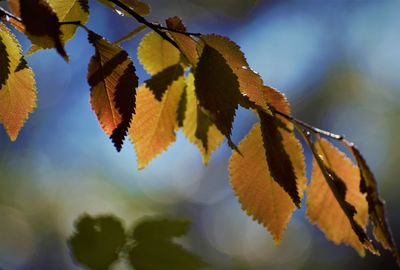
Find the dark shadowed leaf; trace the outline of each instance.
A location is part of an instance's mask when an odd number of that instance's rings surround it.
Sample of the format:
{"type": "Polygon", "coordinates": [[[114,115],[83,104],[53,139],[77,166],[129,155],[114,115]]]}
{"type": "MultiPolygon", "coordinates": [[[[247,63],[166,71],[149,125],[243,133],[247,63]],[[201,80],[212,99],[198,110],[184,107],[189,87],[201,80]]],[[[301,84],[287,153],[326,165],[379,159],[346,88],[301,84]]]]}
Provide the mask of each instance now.
{"type": "Polygon", "coordinates": [[[184,71],[181,65],[180,64],[176,64],[169,67],[154,75],[149,79],[145,81],[146,86],[152,91],[157,100],[161,101],[163,95],[170,85],[176,80],[180,77],[183,76],[184,71]]]}
{"type": "Polygon", "coordinates": [[[92,217],[88,215],[82,215],[75,223],[75,232],[70,238],[68,242],[71,254],[76,262],[87,267],[92,270],[107,270],[114,262],[118,260],[120,251],[125,244],[126,238],[125,232],[120,220],[118,218],[111,216],[102,216],[92,217]]]}
{"type": "Polygon", "coordinates": [[[352,144],[351,150],[358,164],[360,171],[361,180],[360,183],[360,191],[365,194],[366,192],[366,197],[368,204],[369,213],[369,217],[374,227],[374,235],[375,239],[381,243],[384,248],[390,250],[396,258],[398,264],[400,265],[400,256],[398,251],[387,220],[386,221],[385,207],[384,203],[379,195],[377,183],[373,174],[369,167],[364,158],[356,147],[352,144]]]}
{"type": "Polygon", "coordinates": [[[151,270],[155,269],[174,270],[187,270],[204,269],[207,265],[201,258],[185,249],[180,245],[173,242],[173,237],[180,237],[186,234],[190,226],[190,222],[185,220],[176,220],[161,218],[146,218],[137,225],[134,229],[131,238],[136,242],[129,248],[129,260],[134,269],[141,270],[151,270]]]}
{"type": "Polygon", "coordinates": [[[62,38],[62,33],[60,29],[59,19],[46,0],[19,0],[19,12],[26,31],[32,43],[44,48],[56,48],[57,52],[67,61],[68,57],[63,45],[62,38]]]}
{"type": "Polygon", "coordinates": [[[6,46],[3,41],[2,37],[0,35],[0,89],[6,81],[10,73],[10,62],[9,57],[6,46]]]}
{"type": "Polygon", "coordinates": [[[209,113],[213,122],[223,135],[227,137],[229,145],[233,148],[236,148],[231,139],[231,131],[236,109],[238,105],[240,94],[238,81],[236,76],[223,57],[219,52],[210,46],[206,45],[204,48],[195,71],[195,87],[196,95],[199,101],[200,106],[207,110],[209,113]]]}
{"type": "Polygon", "coordinates": [[[265,149],[268,164],[271,176],[290,196],[297,207],[300,207],[300,195],[297,187],[295,171],[288,154],[284,147],[282,135],[279,129],[280,124],[279,119],[270,114],[259,111],[259,113],[261,124],[261,129],[263,141],[263,145],[265,149]]]}
{"type": "Polygon", "coordinates": [[[91,59],[88,71],[88,82],[91,87],[91,100],[92,108],[95,112],[102,127],[106,134],[110,136],[117,150],[120,151],[122,147],[123,141],[126,135],[133,115],[135,111],[136,89],[138,85],[138,81],[132,61],[126,52],[116,45],[111,43],[93,32],[89,32],[89,41],[95,48],[95,54],[91,59]]]}

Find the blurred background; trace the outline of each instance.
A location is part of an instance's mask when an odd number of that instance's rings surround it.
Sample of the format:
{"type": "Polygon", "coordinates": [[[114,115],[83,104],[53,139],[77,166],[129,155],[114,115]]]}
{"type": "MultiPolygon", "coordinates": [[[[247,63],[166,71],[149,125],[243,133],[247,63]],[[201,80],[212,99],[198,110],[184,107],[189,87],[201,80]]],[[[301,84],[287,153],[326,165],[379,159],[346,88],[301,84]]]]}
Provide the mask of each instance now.
{"type": "MultiPolygon", "coordinates": [[[[0,135],[0,269],[80,269],[71,259],[66,241],[74,229],[74,222],[81,213],[98,214],[111,213],[121,218],[128,227],[144,216],[158,214],[190,219],[193,223],[190,232],[183,240],[185,247],[199,255],[215,269],[395,269],[395,262],[387,252],[377,258],[369,254],[362,260],[351,247],[336,246],[325,238],[321,232],[304,217],[304,209],[296,211],[280,246],[275,246],[270,235],[264,229],[243,213],[229,185],[227,170],[228,159],[231,153],[225,142],[214,154],[208,166],[204,167],[197,149],[178,131],[177,142],[142,171],[137,170],[134,148],[127,141],[121,153],[117,153],[107,136],[103,133],[89,104],[89,87],[86,81],[87,65],[93,51],[83,30],[78,30],[76,37],[65,46],[71,58],[69,65],[52,50],[41,51],[27,58],[36,75],[38,94],[38,108],[31,116],[15,143],[11,143],[2,128],[0,135]]],[[[400,184],[399,179],[400,143],[398,139],[400,131],[400,31],[399,1],[348,0],[318,1],[182,0],[148,1],[153,9],[150,19],[156,22],[177,15],[182,17],[191,32],[224,34],[239,44],[246,55],[250,66],[261,74],[265,83],[282,91],[289,99],[295,116],[313,125],[344,135],[359,146],[379,181],[381,195],[386,201],[387,212],[395,236],[400,244],[400,184]]],[[[90,1],[91,15],[88,27],[114,42],[138,26],[133,19],[117,15],[96,1],[90,1]]],[[[234,130],[234,141],[239,142],[257,119],[251,113],[239,110],[234,130]]],[[[122,44],[135,61],[141,82],[148,77],[136,59],[136,50],[140,35],[122,44]]],[[[30,45],[22,35],[16,33],[26,52],[30,45]]],[[[116,264],[113,269],[127,269],[123,264],[116,264]]],[[[310,154],[306,153],[308,164],[311,159],[310,154]]]]}

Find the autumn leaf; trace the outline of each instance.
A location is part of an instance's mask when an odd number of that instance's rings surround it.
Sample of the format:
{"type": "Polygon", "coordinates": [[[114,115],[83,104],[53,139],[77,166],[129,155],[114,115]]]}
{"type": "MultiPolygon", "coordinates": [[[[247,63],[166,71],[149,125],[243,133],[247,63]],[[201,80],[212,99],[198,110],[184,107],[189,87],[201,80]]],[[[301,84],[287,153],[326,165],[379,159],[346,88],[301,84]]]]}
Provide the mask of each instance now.
{"type": "MultiPolygon", "coordinates": [[[[175,41],[182,52],[190,63],[195,66],[197,63],[199,56],[197,50],[197,42],[192,38],[184,34],[178,33],[171,31],[169,33],[175,41]]],[[[177,30],[182,32],[186,32],[186,28],[182,21],[179,17],[172,17],[168,19],[167,18],[166,23],[167,27],[171,29],[177,30]]]]}
{"type": "Polygon", "coordinates": [[[5,128],[11,140],[15,141],[21,129],[30,114],[36,107],[36,89],[34,75],[31,69],[27,66],[21,50],[20,44],[12,33],[4,25],[0,23],[0,39],[2,44],[4,45],[9,63],[9,74],[3,85],[1,85],[0,94],[0,121],[5,128]]]}
{"type": "Polygon", "coordinates": [[[194,77],[192,73],[190,73],[187,78],[186,97],[186,108],[184,116],[183,125],[183,132],[190,142],[194,143],[198,148],[202,156],[204,164],[207,164],[211,155],[220,145],[224,139],[223,135],[211,121],[208,116],[202,110],[198,104],[195,92],[194,77]]]}
{"type": "Polygon", "coordinates": [[[93,32],[89,32],[88,38],[90,43],[95,47],[95,54],[91,59],[88,70],[88,82],[91,87],[91,104],[104,131],[112,140],[117,150],[121,150],[124,138],[130,125],[130,122],[135,111],[136,89],[138,81],[132,61],[126,52],[116,45],[111,43],[93,32]]]}
{"type": "Polygon", "coordinates": [[[183,76],[184,71],[181,65],[180,64],[176,64],[167,68],[156,74],[149,79],[145,81],[146,86],[152,91],[155,96],[157,100],[161,101],[163,95],[169,86],[176,80],[180,77],[183,76]]]}
{"type": "MultiPolygon", "coordinates": [[[[230,159],[229,166],[230,181],[233,189],[241,204],[244,211],[269,230],[272,235],[276,243],[279,243],[288,224],[292,214],[296,208],[291,197],[278,183],[272,174],[270,165],[267,161],[267,155],[275,154],[268,152],[269,148],[265,149],[261,147],[263,140],[261,124],[257,123],[253,127],[247,136],[240,142],[239,147],[241,154],[234,151],[230,159]]],[[[306,183],[304,159],[301,145],[292,132],[282,131],[282,144],[289,157],[296,176],[294,180],[301,198],[306,183]]]]}
{"type": "Polygon", "coordinates": [[[196,95],[199,101],[200,106],[207,110],[209,112],[212,121],[223,135],[225,135],[228,140],[228,144],[235,149],[236,147],[231,139],[231,135],[232,125],[240,97],[239,84],[236,76],[223,57],[219,52],[210,46],[206,45],[203,50],[194,74],[195,78],[195,87],[196,95]]]}
{"type": "Polygon", "coordinates": [[[212,35],[202,35],[201,39],[206,45],[210,46],[218,51],[225,59],[227,63],[237,77],[240,86],[240,90],[242,94],[246,96],[253,102],[262,108],[268,110],[268,100],[265,96],[262,90],[264,87],[261,77],[250,68],[244,55],[241,51],[239,46],[235,43],[226,37],[216,35],[212,35]]]}
{"type": "Polygon", "coordinates": [[[170,85],[160,101],[156,99],[152,91],[143,84],[138,88],[137,95],[137,105],[135,117],[133,119],[129,133],[131,140],[135,146],[138,162],[139,169],[143,168],[155,157],[168,148],[170,144],[174,142],[176,137],[175,131],[177,126],[177,111],[181,95],[185,86],[185,82],[183,76],[170,85]]]}
{"type": "MultiPolygon", "coordinates": [[[[20,0],[19,5],[14,3],[10,5],[17,9],[19,6],[19,10],[15,10],[16,15],[20,15],[26,31],[27,35],[33,44],[42,48],[56,48],[57,52],[68,62],[68,56],[64,48],[62,40],[62,33],[60,27],[59,20],[56,13],[53,10],[47,1],[43,0],[20,0]]],[[[9,0],[12,2],[17,0],[9,0]]]]}
{"type": "MultiPolygon", "coordinates": [[[[151,9],[149,5],[147,3],[136,0],[121,0],[122,3],[133,10],[137,13],[143,16],[150,14],[151,9]]],[[[114,10],[114,11],[118,10],[119,15],[129,15],[129,14],[119,8],[112,2],[108,0],[98,0],[98,2],[99,2],[114,10]]]]}
{"type": "Polygon", "coordinates": [[[149,74],[154,75],[171,66],[180,63],[180,53],[178,49],[177,49],[167,41],[154,32],[150,32],[144,36],[140,43],[137,51],[137,55],[140,62],[144,68],[149,74]]]}
{"type": "Polygon", "coordinates": [[[391,251],[396,259],[398,264],[400,265],[400,256],[398,251],[387,220],[386,219],[385,209],[385,205],[379,195],[377,183],[373,174],[369,167],[364,158],[359,151],[354,145],[350,145],[350,149],[356,159],[360,172],[361,179],[360,180],[360,191],[364,194],[366,194],[366,198],[368,203],[369,217],[374,227],[373,231],[375,239],[381,243],[384,248],[391,251]]]}
{"type": "Polygon", "coordinates": [[[311,184],[309,185],[306,205],[307,207],[307,215],[312,223],[316,224],[325,234],[327,238],[337,244],[344,243],[351,246],[362,256],[364,256],[366,247],[371,248],[368,239],[364,231],[368,222],[368,205],[364,194],[359,191],[360,179],[359,169],[341,152],[327,141],[323,139],[317,139],[312,149],[314,154],[315,159],[313,165],[311,184]],[[322,169],[326,171],[321,171],[320,163],[322,163],[322,169]]]}

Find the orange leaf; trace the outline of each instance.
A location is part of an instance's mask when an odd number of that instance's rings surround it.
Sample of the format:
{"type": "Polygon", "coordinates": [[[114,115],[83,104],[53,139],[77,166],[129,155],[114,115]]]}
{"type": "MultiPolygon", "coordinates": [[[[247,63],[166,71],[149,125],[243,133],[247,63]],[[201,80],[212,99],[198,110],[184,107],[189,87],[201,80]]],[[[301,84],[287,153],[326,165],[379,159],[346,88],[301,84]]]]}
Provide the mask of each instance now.
{"type": "MultiPolygon", "coordinates": [[[[263,144],[261,129],[261,125],[257,123],[239,145],[242,155],[234,151],[230,159],[229,170],[231,180],[231,184],[245,212],[268,229],[272,235],[276,243],[279,243],[288,224],[292,214],[296,208],[291,198],[285,190],[275,181],[271,175],[269,166],[266,160],[266,152],[263,147],[259,146],[263,144]]],[[[302,147],[292,132],[282,131],[281,134],[284,147],[288,154],[296,175],[296,182],[300,196],[302,196],[307,180],[305,176],[305,168],[302,147]]]]}
{"type": "MultiPolygon", "coordinates": [[[[311,183],[308,189],[307,202],[306,201],[307,211],[307,215],[312,223],[316,224],[325,234],[327,238],[337,244],[344,243],[353,247],[361,256],[365,255],[364,245],[360,241],[342,207],[335,196],[323,175],[316,161],[314,161],[311,183]]],[[[365,229],[368,222],[368,205],[365,196],[359,191],[360,179],[359,169],[341,152],[326,140],[319,138],[315,144],[316,151],[323,161],[326,167],[331,170],[330,175],[335,174],[343,183],[336,183],[337,186],[346,185],[339,191],[345,193],[345,197],[346,203],[355,208],[356,212],[354,216],[354,221],[365,229]]]]}
{"type": "Polygon", "coordinates": [[[123,141],[129,127],[132,116],[135,110],[135,90],[138,84],[138,79],[135,73],[135,69],[132,61],[126,52],[116,45],[111,43],[93,32],[89,32],[89,41],[95,48],[95,54],[91,59],[88,70],[88,81],[91,88],[91,104],[103,129],[108,136],[110,136],[117,150],[121,149],[123,141]]]}

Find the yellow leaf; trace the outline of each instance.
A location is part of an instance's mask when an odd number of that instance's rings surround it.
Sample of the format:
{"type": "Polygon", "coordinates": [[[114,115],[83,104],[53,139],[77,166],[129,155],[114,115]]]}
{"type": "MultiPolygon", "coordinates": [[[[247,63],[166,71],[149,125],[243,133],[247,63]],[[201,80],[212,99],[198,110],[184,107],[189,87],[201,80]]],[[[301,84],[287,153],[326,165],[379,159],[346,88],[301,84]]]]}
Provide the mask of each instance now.
{"type": "Polygon", "coordinates": [[[0,93],[0,121],[5,128],[11,140],[15,141],[21,129],[30,114],[36,108],[36,89],[34,77],[32,70],[28,68],[22,54],[20,45],[13,34],[2,24],[0,22],[0,36],[2,41],[5,46],[8,56],[9,61],[10,73],[5,83],[1,86],[0,93]]]}
{"type": "Polygon", "coordinates": [[[135,110],[135,94],[138,81],[132,61],[126,52],[116,45],[111,43],[93,32],[89,32],[89,41],[95,48],[95,54],[91,59],[88,70],[88,81],[91,88],[91,104],[104,131],[112,140],[118,151],[121,149],[123,141],[129,127],[132,116],[135,110]]]}
{"type": "MultiPolygon", "coordinates": [[[[288,194],[271,176],[270,169],[266,160],[266,150],[262,147],[263,141],[261,130],[261,125],[257,123],[239,145],[241,155],[234,151],[230,159],[229,170],[231,184],[245,212],[265,227],[272,235],[276,243],[279,243],[288,224],[292,214],[296,208],[291,198],[288,194]]],[[[283,144],[289,156],[296,175],[296,182],[301,198],[305,187],[306,181],[304,159],[301,145],[291,132],[281,131],[283,144]]]]}
{"type": "Polygon", "coordinates": [[[201,140],[196,137],[196,131],[199,124],[203,124],[198,122],[203,121],[198,115],[200,109],[198,103],[195,93],[194,81],[194,77],[191,72],[187,78],[186,97],[186,109],[185,116],[183,122],[183,131],[188,140],[196,145],[201,153],[204,163],[207,164],[211,155],[220,145],[223,142],[224,138],[223,134],[219,131],[215,125],[209,121],[210,124],[208,128],[207,135],[207,150],[204,146],[201,140]]]}
{"type": "MultiPolygon", "coordinates": [[[[332,192],[315,160],[314,160],[311,182],[309,186],[306,205],[307,207],[307,215],[312,223],[316,224],[325,234],[327,238],[337,244],[344,243],[353,247],[361,256],[365,256],[365,250],[363,245],[354,231],[347,217],[339,203],[332,192]]],[[[325,166],[331,170],[342,180],[346,187],[345,192],[345,201],[354,206],[357,212],[353,218],[364,230],[368,221],[368,205],[365,196],[359,191],[360,181],[360,176],[358,168],[341,152],[326,140],[319,138],[315,144],[317,152],[325,163],[325,166]]]]}
{"type": "Polygon", "coordinates": [[[226,37],[215,35],[202,35],[201,38],[206,44],[212,47],[221,53],[237,77],[240,85],[240,89],[241,93],[247,96],[252,101],[259,106],[265,109],[268,109],[267,100],[262,90],[263,86],[263,82],[260,76],[250,68],[244,55],[241,51],[239,46],[235,43],[226,37]]]}
{"type": "Polygon", "coordinates": [[[150,32],[144,36],[139,45],[137,53],[140,62],[144,68],[149,74],[154,75],[159,72],[172,65],[177,64],[180,60],[180,52],[172,45],[167,41],[154,32],[150,32]]]}
{"type": "Polygon", "coordinates": [[[137,105],[135,117],[133,119],[129,133],[131,140],[135,145],[137,156],[139,169],[143,168],[155,157],[163,151],[167,149],[172,142],[174,142],[176,137],[175,132],[177,125],[177,111],[180,98],[185,85],[184,77],[182,77],[170,84],[161,101],[157,100],[151,90],[144,85],[140,86],[137,91],[137,105]]]}

